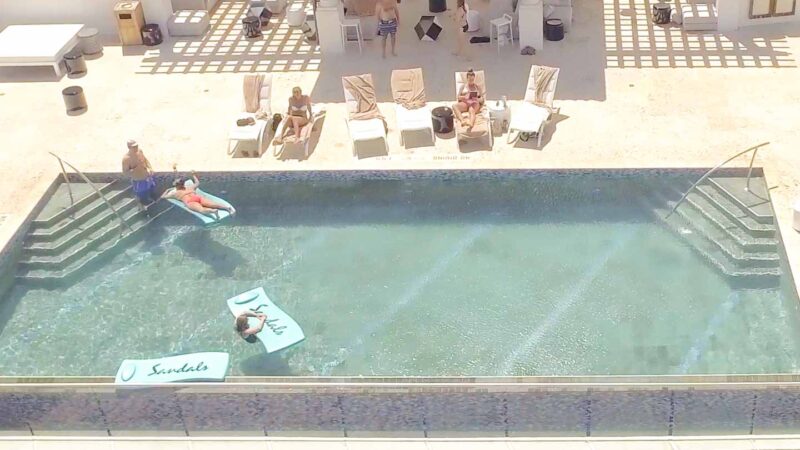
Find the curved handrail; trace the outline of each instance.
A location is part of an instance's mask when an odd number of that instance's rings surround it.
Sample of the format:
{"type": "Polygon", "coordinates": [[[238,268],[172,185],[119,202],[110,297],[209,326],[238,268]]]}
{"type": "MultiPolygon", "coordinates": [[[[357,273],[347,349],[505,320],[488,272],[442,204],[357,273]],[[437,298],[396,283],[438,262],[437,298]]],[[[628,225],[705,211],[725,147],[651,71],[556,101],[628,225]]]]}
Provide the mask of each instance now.
{"type": "MultiPolygon", "coordinates": [[[[63,170],[63,164],[65,164],[75,171],[95,192],[106,204],[112,211],[117,217],[124,226],[126,228],[133,233],[133,230],[130,225],[126,222],[122,216],[114,207],[101,191],[88,179],[88,177],[75,167],[68,162],[63,160],[57,155],[51,152],[48,152],[57,159],[62,166],[62,172],[63,170]]],[[[63,175],[66,177],[65,171],[63,175]]]]}
{"type": "Polygon", "coordinates": [[[665,219],[670,217],[675,212],[678,207],[696,187],[706,179],[714,172],[724,165],[736,158],[751,151],[753,151],[748,171],[745,190],[749,190],[749,183],[752,171],[752,168],[758,149],[769,144],[769,142],[765,142],[749,148],[732,156],[708,171],[684,193],[680,200],[675,204],[671,210],[665,217],[665,219]]]}

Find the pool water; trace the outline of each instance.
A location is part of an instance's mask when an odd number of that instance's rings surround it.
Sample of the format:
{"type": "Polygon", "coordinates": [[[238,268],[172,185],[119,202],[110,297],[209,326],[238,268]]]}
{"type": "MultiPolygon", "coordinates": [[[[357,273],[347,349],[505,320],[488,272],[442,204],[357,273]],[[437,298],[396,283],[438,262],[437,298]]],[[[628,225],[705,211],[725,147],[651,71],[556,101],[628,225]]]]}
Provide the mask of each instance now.
{"type": "Polygon", "coordinates": [[[204,351],[223,351],[231,353],[230,375],[331,375],[446,376],[743,373],[786,373],[798,369],[798,298],[787,275],[774,288],[751,288],[731,283],[681,236],[667,228],[655,211],[662,206],[650,194],[666,182],[687,184],[699,177],[647,174],[618,177],[589,173],[581,175],[407,179],[289,180],[205,184],[206,191],[223,194],[237,206],[238,216],[215,228],[203,229],[189,214],[173,209],[148,227],[137,242],[78,281],[55,291],[14,286],[0,306],[0,375],[113,375],[122,360],[204,351]],[[225,299],[259,286],[304,328],[307,340],[287,350],[266,356],[261,345],[249,345],[236,335],[225,299]]]}

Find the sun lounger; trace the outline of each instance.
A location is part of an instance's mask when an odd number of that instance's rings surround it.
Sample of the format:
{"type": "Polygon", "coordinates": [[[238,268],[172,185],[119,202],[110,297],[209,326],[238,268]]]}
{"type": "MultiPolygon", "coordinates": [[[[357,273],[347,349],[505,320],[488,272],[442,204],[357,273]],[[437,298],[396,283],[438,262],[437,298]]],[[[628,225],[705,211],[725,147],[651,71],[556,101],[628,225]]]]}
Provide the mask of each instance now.
{"type": "MultiPolygon", "coordinates": [[[[240,141],[255,141],[257,146],[256,156],[261,156],[264,135],[268,125],[272,123],[271,102],[272,74],[246,74],[243,81],[244,111],[237,116],[237,120],[252,119],[253,123],[249,125],[239,126],[234,120],[229,133],[228,154],[233,154],[238,145],[231,148],[231,144],[236,144],[240,141]]],[[[246,152],[244,156],[249,156],[246,152]]]]}
{"type": "Polygon", "coordinates": [[[416,68],[404,70],[393,70],[391,77],[392,96],[396,104],[396,114],[397,124],[400,136],[400,142],[404,145],[403,131],[428,131],[435,145],[435,135],[433,129],[430,109],[426,102],[422,69],[416,68]]]}
{"type": "Polygon", "coordinates": [[[388,155],[389,151],[384,120],[377,106],[377,100],[371,74],[342,77],[343,88],[348,116],[346,120],[349,133],[352,141],[353,155],[358,156],[356,146],[358,142],[377,140],[382,140],[388,155]]]}
{"type": "Polygon", "coordinates": [[[541,146],[544,127],[554,111],[553,102],[558,80],[559,69],[542,66],[533,65],[530,72],[524,100],[521,105],[512,109],[511,120],[509,126],[508,139],[510,144],[521,133],[526,133],[537,136],[537,146],[541,146]],[[517,136],[513,138],[513,131],[518,132],[517,136]]]}
{"type": "Polygon", "coordinates": [[[78,32],[83,28],[83,24],[41,24],[39,25],[12,25],[5,28],[0,34],[0,66],[52,66],[57,76],[62,76],[60,65],[63,56],[78,44],[78,32]]]}
{"type": "Polygon", "coordinates": [[[284,138],[279,143],[274,145],[274,156],[279,157],[286,153],[291,152],[293,153],[302,148],[305,158],[309,157],[309,144],[311,139],[311,135],[314,129],[316,119],[324,113],[323,109],[315,105],[312,105],[311,117],[308,123],[301,128],[300,139],[297,139],[291,131],[285,130],[289,123],[288,117],[283,119],[279,124],[275,134],[276,137],[280,136],[284,138]]]}
{"type": "MultiPolygon", "coordinates": [[[[477,116],[477,120],[474,126],[471,130],[456,120],[455,123],[456,136],[459,143],[459,149],[461,140],[466,140],[488,138],[490,150],[493,146],[493,137],[488,109],[485,106],[485,104],[481,104],[481,108],[477,116]]],[[[456,99],[458,102],[458,96],[462,88],[466,83],[466,78],[467,72],[455,72],[455,87],[456,99]]],[[[475,71],[475,82],[485,94],[486,90],[485,77],[484,71],[475,71]]]]}

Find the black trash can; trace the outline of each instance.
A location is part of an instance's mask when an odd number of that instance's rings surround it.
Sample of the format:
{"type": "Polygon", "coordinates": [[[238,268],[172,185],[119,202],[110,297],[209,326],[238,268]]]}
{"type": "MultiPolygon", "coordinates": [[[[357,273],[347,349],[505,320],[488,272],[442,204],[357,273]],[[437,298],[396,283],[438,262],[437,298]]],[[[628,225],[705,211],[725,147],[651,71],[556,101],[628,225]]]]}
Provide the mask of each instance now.
{"type": "Polygon", "coordinates": [[[85,112],[88,108],[82,87],[76,86],[71,86],[62,90],[62,94],[66,108],[67,115],[76,115],[85,112]]]}
{"type": "Polygon", "coordinates": [[[431,113],[433,129],[435,133],[447,134],[453,131],[454,127],[454,117],[452,109],[448,107],[442,106],[433,109],[431,113]]]}
{"type": "Polygon", "coordinates": [[[242,19],[245,36],[247,38],[257,38],[262,36],[261,26],[261,22],[259,17],[248,16],[242,19]]]}
{"type": "Polygon", "coordinates": [[[146,24],[141,28],[141,32],[142,40],[143,44],[147,46],[153,46],[161,44],[163,41],[163,37],[162,33],[158,24],[146,24]]]}
{"type": "Polygon", "coordinates": [[[429,11],[432,13],[438,13],[446,11],[447,7],[446,0],[429,0],[429,11]]]}
{"type": "Polygon", "coordinates": [[[66,66],[67,74],[70,75],[84,75],[87,71],[87,67],[82,52],[79,50],[72,50],[64,55],[64,61],[66,66]]]}
{"type": "Polygon", "coordinates": [[[546,19],[545,24],[544,30],[545,38],[549,41],[561,41],[564,37],[564,27],[563,22],[559,19],[546,19]]]}
{"type": "Polygon", "coordinates": [[[671,6],[665,3],[657,3],[652,5],[652,19],[654,24],[664,25],[670,23],[671,6]]]}

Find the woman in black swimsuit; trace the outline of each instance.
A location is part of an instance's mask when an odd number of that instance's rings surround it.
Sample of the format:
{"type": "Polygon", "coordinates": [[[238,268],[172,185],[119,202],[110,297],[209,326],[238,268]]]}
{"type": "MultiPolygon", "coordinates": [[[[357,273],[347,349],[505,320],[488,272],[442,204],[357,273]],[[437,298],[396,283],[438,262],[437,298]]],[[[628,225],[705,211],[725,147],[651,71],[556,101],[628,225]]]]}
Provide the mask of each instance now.
{"type": "Polygon", "coordinates": [[[242,313],[236,317],[235,324],[235,329],[243,339],[249,343],[255,343],[257,340],[256,334],[262,330],[266,320],[266,315],[262,313],[256,313],[248,311],[242,313]],[[259,324],[254,327],[250,327],[248,321],[248,317],[255,317],[259,319],[259,324]]]}

